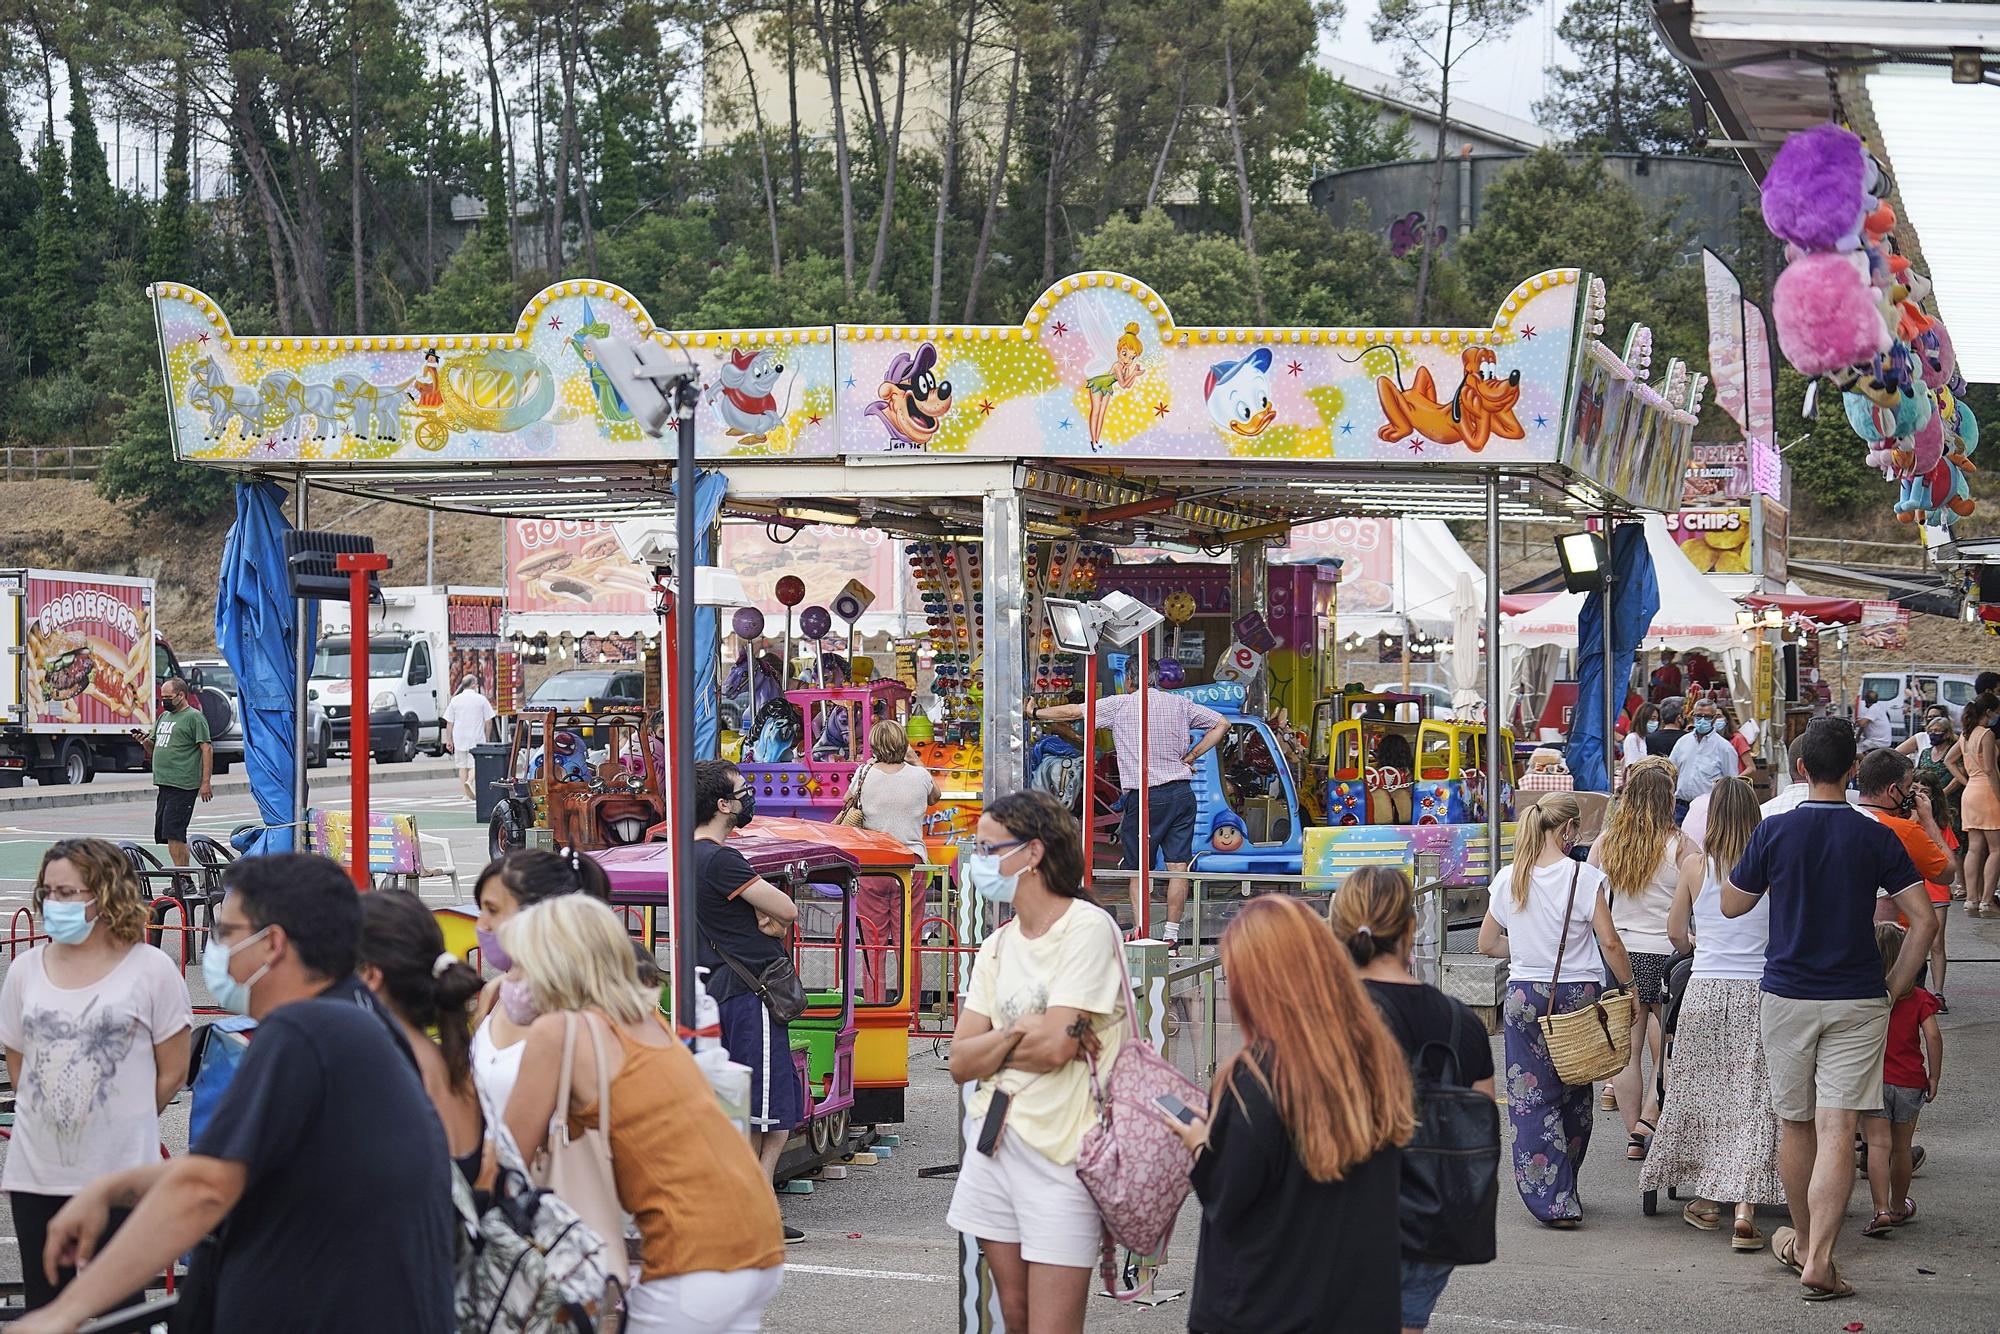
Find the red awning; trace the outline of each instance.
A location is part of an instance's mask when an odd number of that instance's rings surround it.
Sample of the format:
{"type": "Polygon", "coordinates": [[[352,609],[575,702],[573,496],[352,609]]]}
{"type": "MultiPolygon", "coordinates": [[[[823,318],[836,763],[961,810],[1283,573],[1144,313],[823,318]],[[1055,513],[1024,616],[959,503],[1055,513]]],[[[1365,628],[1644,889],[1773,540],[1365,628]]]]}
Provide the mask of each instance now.
{"type": "Polygon", "coordinates": [[[1818,596],[1781,594],[1777,595],[1749,594],[1740,599],[1745,605],[1756,608],[1773,607],[1788,615],[1799,615],[1823,624],[1858,624],[1862,614],[1861,604],[1858,600],[1818,596]]]}
{"type": "Polygon", "coordinates": [[[1499,599],[1501,612],[1506,615],[1518,615],[1538,607],[1560,595],[1552,592],[1545,593],[1519,593],[1513,594],[1503,593],[1499,599]]]}

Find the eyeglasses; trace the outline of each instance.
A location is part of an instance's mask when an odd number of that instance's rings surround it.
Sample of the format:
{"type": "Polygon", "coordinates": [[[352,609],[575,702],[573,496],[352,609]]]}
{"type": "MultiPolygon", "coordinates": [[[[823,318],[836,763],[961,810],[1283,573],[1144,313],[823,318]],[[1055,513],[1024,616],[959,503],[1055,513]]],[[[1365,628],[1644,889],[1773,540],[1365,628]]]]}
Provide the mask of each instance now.
{"type": "Polygon", "coordinates": [[[212,923],[208,933],[211,942],[218,945],[227,945],[234,939],[246,933],[253,933],[258,929],[249,923],[230,923],[218,919],[212,923]]]}
{"type": "Polygon", "coordinates": [[[1030,840],[1022,839],[1016,839],[1000,843],[989,843],[983,840],[974,841],[972,849],[976,855],[987,856],[993,856],[1023,845],[1030,840]]]}
{"type": "Polygon", "coordinates": [[[43,901],[66,902],[91,902],[95,896],[94,892],[87,888],[53,888],[43,885],[37,885],[35,893],[43,901]]]}
{"type": "Polygon", "coordinates": [[[738,791],[733,791],[730,799],[740,801],[748,799],[754,796],[755,792],[754,788],[748,788],[738,791]]]}

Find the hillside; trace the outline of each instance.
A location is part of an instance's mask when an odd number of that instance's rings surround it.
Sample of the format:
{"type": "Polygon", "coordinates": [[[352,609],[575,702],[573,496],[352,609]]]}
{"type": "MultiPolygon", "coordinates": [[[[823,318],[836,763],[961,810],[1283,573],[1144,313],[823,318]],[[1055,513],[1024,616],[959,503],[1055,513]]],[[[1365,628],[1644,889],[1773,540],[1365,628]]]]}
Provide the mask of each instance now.
{"type": "MultiPolygon", "coordinates": [[[[219,559],[232,514],[227,508],[199,526],[177,526],[135,516],[130,506],[105,502],[88,481],[0,482],[0,566],[32,566],[150,577],[158,581],[158,624],[182,657],[208,656],[214,652],[213,618],[219,559]]],[[[395,584],[423,582],[427,517],[420,509],[323,493],[315,498],[312,527],[370,535],[394,563],[386,579],[395,584]]],[[[504,577],[500,520],[455,514],[438,515],[434,578],[441,583],[499,585],[504,577]]]]}

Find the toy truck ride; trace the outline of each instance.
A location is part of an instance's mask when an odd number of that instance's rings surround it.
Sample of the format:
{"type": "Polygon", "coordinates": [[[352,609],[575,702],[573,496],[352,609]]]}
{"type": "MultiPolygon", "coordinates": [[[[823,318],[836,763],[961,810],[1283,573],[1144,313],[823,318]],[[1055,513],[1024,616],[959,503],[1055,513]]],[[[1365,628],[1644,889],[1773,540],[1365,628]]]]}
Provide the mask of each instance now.
{"type": "Polygon", "coordinates": [[[145,770],[147,761],[131,732],[150,731],[156,719],[158,681],[179,672],[178,662],[155,628],[153,580],[33,569],[0,570],[0,649],[0,787],[19,787],[27,776],[46,784],[87,784],[100,771],[145,770]]]}

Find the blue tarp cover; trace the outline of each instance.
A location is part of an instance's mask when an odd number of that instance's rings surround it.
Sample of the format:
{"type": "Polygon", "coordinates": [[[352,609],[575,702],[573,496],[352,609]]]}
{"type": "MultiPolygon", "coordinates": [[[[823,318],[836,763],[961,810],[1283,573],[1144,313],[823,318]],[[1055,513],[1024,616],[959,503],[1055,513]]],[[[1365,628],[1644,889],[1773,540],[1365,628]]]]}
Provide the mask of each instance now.
{"type": "MultiPolygon", "coordinates": [[[[1608,791],[1605,762],[1605,688],[1603,640],[1603,591],[1595,590],[1587,595],[1578,617],[1577,696],[1565,759],[1578,791],[1608,791]]],[[[1629,680],[1637,647],[1660,607],[1658,584],[1643,524],[1633,523],[1614,529],[1609,556],[1614,582],[1612,593],[1612,679],[1621,683],[1629,680]]]]}

